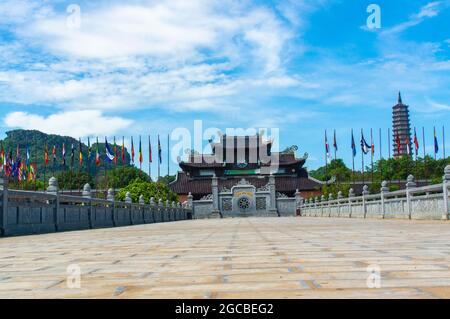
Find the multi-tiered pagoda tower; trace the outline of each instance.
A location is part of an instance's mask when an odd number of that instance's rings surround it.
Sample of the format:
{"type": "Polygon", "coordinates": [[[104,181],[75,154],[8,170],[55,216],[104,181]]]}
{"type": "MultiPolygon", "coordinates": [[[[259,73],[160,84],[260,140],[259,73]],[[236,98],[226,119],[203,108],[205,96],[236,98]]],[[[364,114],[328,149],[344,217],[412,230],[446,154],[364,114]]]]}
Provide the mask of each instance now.
{"type": "Polygon", "coordinates": [[[408,154],[408,150],[407,146],[409,142],[409,150],[411,150],[412,141],[411,140],[411,135],[409,115],[408,105],[403,104],[401,94],[399,91],[398,98],[398,102],[393,108],[393,129],[392,133],[393,139],[393,151],[394,157],[400,157],[408,154]],[[397,135],[400,141],[400,148],[398,151],[398,142],[397,135]]]}

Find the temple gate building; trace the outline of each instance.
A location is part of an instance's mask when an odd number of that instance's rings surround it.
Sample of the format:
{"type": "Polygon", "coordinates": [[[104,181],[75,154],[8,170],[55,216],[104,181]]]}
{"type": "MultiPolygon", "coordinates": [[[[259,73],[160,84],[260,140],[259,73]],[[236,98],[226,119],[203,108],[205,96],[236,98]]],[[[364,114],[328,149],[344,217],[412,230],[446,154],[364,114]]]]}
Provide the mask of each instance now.
{"type": "Polygon", "coordinates": [[[267,215],[275,216],[288,215],[295,215],[298,202],[301,198],[307,198],[320,195],[322,182],[309,177],[304,165],[307,159],[307,154],[300,158],[295,157],[296,146],[282,152],[271,152],[272,142],[263,140],[260,134],[252,136],[230,136],[222,135],[218,143],[210,142],[212,154],[196,154],[192,153],[187,161],[181,161],[179,165],[182,170],[177,173],[175,181],[169,184],[170,188],[179,195],[181,201],[192,201],[196,217],[220,217],[267,215]]]}

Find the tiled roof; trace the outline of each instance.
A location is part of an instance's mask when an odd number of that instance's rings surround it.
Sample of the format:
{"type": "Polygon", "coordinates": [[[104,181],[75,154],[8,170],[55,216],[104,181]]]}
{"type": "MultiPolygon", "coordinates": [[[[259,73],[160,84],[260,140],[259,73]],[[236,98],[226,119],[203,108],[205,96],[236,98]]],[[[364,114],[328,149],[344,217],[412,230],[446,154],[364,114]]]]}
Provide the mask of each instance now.
{"type": "MultiPolygon", "coordinates": [[[[183,172],[179,172],[176,181],[172,182],[169,186],[173,191],[179,194],[186,194],[190,192],[193,194],[208,194],[212,192],[211,183],[211,178],[193,179],[189,179],[187,175],[183,172]]],[[[301,191],[318,189],[322,186],[314,181],[305,177],[289,176],[275,176],[275,187],[277,192],[291,192],[297,189],[301,191]]],[[[245,179],[257,188],[266,185],[269,179],[267,176],[261,177],[256,177],[246,176],[245,179]]],[[[219,178],[219,189],[223,187],[230,188],[239,182],[240,178],[229,178],[223,179],[219,178]]]]}
{"type": "MultiPolygon", "coordinates": [[[[199,158],[197,163],[193,161],[191,162],[181,162],[180,167],[186,167],[207,168],[219,168],[224,166],[223,163],[214,162],[214,155],[199,155],[203,158],[199,158]]],[[[290,165],[300,163],[304,163],[306,159],[300,158],[302,159],[296,159],[294,154],[288,153],[279,153],[279,165],[290,165]]],[[[267,166],[271,164],[265,164],[267,165],[262,164],[262,166],[267,166]]]]}

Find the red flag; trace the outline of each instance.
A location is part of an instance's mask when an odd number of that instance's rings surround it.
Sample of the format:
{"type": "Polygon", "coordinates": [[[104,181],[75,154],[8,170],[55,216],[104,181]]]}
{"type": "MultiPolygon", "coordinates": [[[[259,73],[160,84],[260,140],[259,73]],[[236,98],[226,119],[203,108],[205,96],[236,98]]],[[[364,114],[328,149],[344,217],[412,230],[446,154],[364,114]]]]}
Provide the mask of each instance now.
{"type": "Polygon", "coordinates": [[[96,165],[97,167],[100,166],[101,161],[100,158],[99,145],[98,138],[97,136],[96,145],[96,165]]]}
{"type": "Polygon", "coordinates": [[[141,141],[141,137],[140,136],[139,143],[139,157],[140,167],[142,167],[143,158],[142,149],[141,141]]]}
{"type": "Polygon", "coordinates": [[[131,161],[134,165],[134,160],[135,152],[134,148],[133,137],[131,137],[131,161]]]}
{"type": "Polygon", "coordinates": [[[49,161],[48,150],[48,146],[49,145],[45,144],[44,155],[44,165],[47,166],[49,161]]]}
{"type": "Polygon", "coordinates": [[[417,137],[416,130],[414,127],[414,142],[416,155],[418,154],[419,144],[417,137]]]}
{"type": "Polygon", "coordinates": [[[398,133],[398,131],[396,131],[396,142],[397,150],[397,154],[400,154],[401,150],[401,142],[400,137],[398,133]]]}

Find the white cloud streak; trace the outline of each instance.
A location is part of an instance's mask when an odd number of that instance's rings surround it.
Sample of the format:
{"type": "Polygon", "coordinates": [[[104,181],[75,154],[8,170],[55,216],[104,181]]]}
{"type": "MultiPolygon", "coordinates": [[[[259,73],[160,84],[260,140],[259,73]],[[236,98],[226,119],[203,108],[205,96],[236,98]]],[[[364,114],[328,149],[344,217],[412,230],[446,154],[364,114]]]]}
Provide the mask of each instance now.
{"type": "Polygon", "coordinates": [[[75,137],[98,136],[110,136],[129,127],[133,121],[117,117],[111,117],[103,115],[100,111],[93,110],[89,111],[84,111],[80,111],[62,112],[51,115],[47,117],[35,114],[31,114],[26,112],[12,112],[7,114],[4,119],[5,126],[12,128],[17,128],[38,130],[50,134],[56,134],[75,137]]]}

